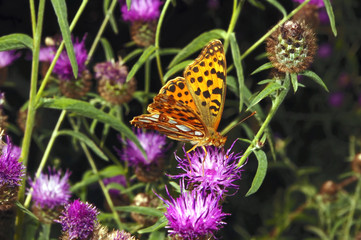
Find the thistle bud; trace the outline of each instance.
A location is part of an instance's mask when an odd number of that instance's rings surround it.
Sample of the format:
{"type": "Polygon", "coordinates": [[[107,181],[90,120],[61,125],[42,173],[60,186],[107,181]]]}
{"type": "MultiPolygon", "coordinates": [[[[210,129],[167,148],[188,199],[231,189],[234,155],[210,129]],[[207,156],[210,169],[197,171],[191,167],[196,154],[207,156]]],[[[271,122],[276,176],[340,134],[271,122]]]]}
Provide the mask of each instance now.
{"type": "Polygon", "coordinates": [[[82,76],[77,79],[67,80],[61,80],[59,83],[59,87],[62,94],[67,97],[71,98],[78,99],[86,95],[86,93],[90,91],[92,83],[91,78],[92,80],[92,76],[91,74],[88,70],[84,70],[81,75],[82,76]]]}
{"type": "Polygon", "coordinates": [[[313,32],[304,22],[292,21],[287,21],[282,25],[268,38],[266,43],[267,45],[266,49],[268,54],[269,59],[277,70],[281,72],[293,73],[297,73],[301,72],[305,70],[309,67],[312,62],[317,48],[316,44],[316,40],[313,32]]]}
{"type": "Polygon", "coordinates": [[[133,41],[139,46],[143,47],[147,47],[154,44],[155,40],[155,34],[157,26],[157,20],[147,22],[143,21],[138,21],[132,22],[130,30],[130,33],[133,41]]]}

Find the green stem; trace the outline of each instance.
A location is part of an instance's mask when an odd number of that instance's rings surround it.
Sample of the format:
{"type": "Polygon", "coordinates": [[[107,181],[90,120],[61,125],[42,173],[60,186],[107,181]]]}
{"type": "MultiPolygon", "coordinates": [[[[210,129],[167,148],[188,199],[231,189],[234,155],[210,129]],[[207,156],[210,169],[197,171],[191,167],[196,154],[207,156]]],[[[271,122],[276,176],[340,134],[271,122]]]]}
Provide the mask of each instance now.
{"type": "Polygon", "coordinates": [[[237,0],[234,0],[233,5],[233,9],[230,23],[227,31],[227,35],[224,44],[225,53],[227,51],[229,43],[229,38],[230,36],[233,32],[240,14],[243,3],[246,1],[242,0],[238,3],[237,4],[237,0]]]}
{"type": "Polygon", "coordinates": [[[256,147],[257,146],[259,141],[270,122],[287,95],[289,91],[291,86],[290,81],[290,77],[287,73],[283,84],[284,88],[280,93],[278,97],[275,100],[269,113],[251,143],[241,158],[238,164],[238,167],[242,166],[248,157],[256,147]]]}
{"type": "MultiPolygon", "coordinates": [[[[99,178],[98,182],[102,190],[106,200],[113,214],[115,220],[117,224],[119,229],[123,229],[124,228],[122,223],[121,222],[118,214],[114,207],[113,201],[112,200],[101,178],[99,178]]],[[[100,176],[98,170],[94,161],[88,149],[84,143],[82,142],[80,142],[80,144],[88,160],[89,164],[90,164],[94,174],[98,177],[100,176]]]]}
{"type": "Polygon", "coordinates": [[[148,96],[150,88],[150,60],[148,59],[145,63],[145,87],[144,92],[145,92],[143,104],[143,113],[146,113],[146,107],[148,100],[148,96]]]}
{"type": "Polygon", "coordinates": [[[306,0],[301,4],[289,14],[278,23],[270,30],[264,35],[256,42],[246,51],[241,55],[241,60],[242,60],[246,57],[261,44],[274,32],[277,28],[289,19],[294,15],[301,9],[303,8],[303,6],[307,4],[310,0],[306,0]]]}
{"type": "Polygon", "coordinates": [[[107,11],[104,19],[101,25],[93,43],[89,51],[88,57],[86,61],[86,65],[88,64],[93,55],[100,40],[108,23],[111,16],[118,1],[119,0],[113,0],[110,6],[107,11]]]}
{"type": "Polygon", "coordinates": [[[354,221],[354,216],[356,208],[360,198],[361,188],[361,179],[359,175],[359,178],[354,195],[352,199],[351,198],[350,210],[348,215],[346,224],[345,225],[343,238],[342,239],[346,240],[350,239],[349,235],[350,235],[352,225],[354,221]]]}
{"type": "Polygon", "coordinates": [[[42,229],[42,231],[40,237],[39,235],[39,240],[49,240],[51,228],[51,224],[47,224],[43,223],[42,225],[41,223],[42,229]]]}
{"type": "MultiPolygon", "coordinates": [[[[45,4],[46,0],[40,0],[39,3],[37,24],[36,27],[33,44],[33,52],[32,65],[29,98],[28,113],[26,122],[26,126],[23,140],[22,145],[22,151],[20,159],[26,167],[27,166],[29,154],[31,139],[32,134],[35,120],[36,107],[36,103],[35,98],[36,97],[37,85],[39,66],[39,55],[43,23],[45,4]]],[[[21,238],[22,230],[22,226],[24,218],[24,214],[22,210],[17,209],[17,214],[15,224],[15,232],[14,239],[16,240],[21,238]]],[[[23,204],[25,192],[25,178],[24,178],[20,187],[18,195],[19,202],[23,204]]],[[[26,168],[25,170],[25,176],[26,174],[26,168]]]]}
{"type": "MultiPolygon", "coordinates": [[[[50,76],[55,65],[57,61],[65,46],[64,41],[62,41],[57,51],[51,64],[50,65],[48,70],[41,84],[37,93],[35,103],[38,104],[45,88],[50,78],[50,76]]],[[[76,14],[69,28],[70,30],[71,33],[72,31],[76,25],[88,2],[88,0],[83,0],[83,1],[76,14]]]]}
{"type": "Polygon", "coordinates": [[[36,32],[36,21],[35,6],[34,0],[30,0],[29,2],[30,8],[31,19],[32,31],[33,36],[35,36],[36,32]]]}
{"type": "Polygon", "coordinates": [[[160,55],[159,40],[160,36],[160,32],[161,28],[164,18],[166,12],[171,0],[167,0],[164,5],[158,21],[155,38],[156,55],[156,59],[158,71],[162,86],[163,85],[165,84],[164,79],[161,62],[160,55]]]}
{"type": "MultiPolygon", "coordinates": [[[[53,146],[58,133],[60,127],[66,115],[66,110],[62,110],[55,127],[50,138],[47,146],[44,153],[36,173],[35,176],[34,181],[34,183],[39,176],[44,168],[50,154],[50,152],[53,146]]],[[[24,207],[27,208],[29,207],[32,196],[32,191],[31,189],[29,194],[28,194],[26,199],[24,203],[24,207]]]]}

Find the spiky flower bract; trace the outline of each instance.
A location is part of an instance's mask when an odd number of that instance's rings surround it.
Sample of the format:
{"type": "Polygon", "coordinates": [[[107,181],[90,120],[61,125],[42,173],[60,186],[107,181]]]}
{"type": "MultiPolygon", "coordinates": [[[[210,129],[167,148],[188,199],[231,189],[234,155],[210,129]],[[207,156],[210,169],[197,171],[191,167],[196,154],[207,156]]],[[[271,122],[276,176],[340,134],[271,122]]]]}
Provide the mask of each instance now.
{"type": "Polygon", "coordinates": [[[273,32],[266,42],[267,46],[266,48],[269,60],[278,71],[289,73],[298,73],[307,69],[313,61],[314,56],[317,48],[316,41],[313,30],[307,26],[304,22],[294,21],[290,20],[281,25],[275,32],[273,32]]]}
{"type": "MultiPolygon", "coordinates": [[[[54,68],[53,72],[59,76],[60,80],[68,81],[74,79],[74,76],[70,60],[66,51],[64,50],[60,55],[60,56],[54,68]]],[[[85,35],[81,41],[77,38],[73,42],[74,51],[76,59],[78,66],[78,78],[82,76],[83,71],[87,70],[86,69],[85,63],[87,59],[88,55],[87,51],[85,47],[85,41],[86,37],[85,35]]]]}
{"type": "Polygon", "coordinates": [[[167,211],[165,215],[168,221],[168,226],[167,226],[169,234],[176,239],[192,240],[201,239],[207,239],[212,236],[225,224],[222,220],[227,214],[222,212],[221,206],[219,205],[220,197],[213,194],[206,194],[205,191],[193,190],[189,192],[185,191],[182,186],[182,190],[181,195],[176,199],[171,196],[167,188],[166,189],[169,199],[169,201],[158,196],[166,205],[167,211]]]}
{"type": "Polygon", "coordinates": [[[21,53],[19,52],[17,52],[17,54],[15,50],[12,50],[8,51],[0,51],[0,68],[6,67],[7,66],[13,63],[13,61],[14,61],[20,57],[21,53]]]}
{"type": "Polygon", "coordinates": [[[194,151],[187,153],[183,147],[185,154],[185,158],[175,157],[179,163],[178,167],[186,172],[172,177],[176,178],[183,178],[194,188],[201,190],[206,190],[219,195],[222,195],[228,192],[228,188],[238,189],[238,186],[232,183],[240,178],[242,169],[237,167],[238,159],[241,159],[241,153],[235,153],[230,151],[235,143],[225,152],[223,148],[219,148],[212,146],[206,146],[207,155],[202,148],[198,148],[194,151]]]}
{"type": "MultiPolygon", "coordinates": [[[[318,7],[324,7],[324,3],[323,0],[310,0],[310,2],[308,4],[314,5],[318,7]]],[[[304,2],[306,0],[292,0],[295,2],[300,3],[300,4],[304,2]]]]}
{"type": "Polygon", "coordinates": [[[70,240],[75,239],[87,239],[93,232],[94,228],[97,223],[96,222],[97,215],[99,214],[98,210],[95,207],[88,203],[84,203],[79,200],[76,200],[71,203],[67,204],[64,209],[64,210],[58,220],[54,220],[61,224],[63,232],[67,235],[70,240]]]}
{"type": "Polygon", "coordinates": [[[0,186],[2,186],[6,185],[15,187],[20,185],[21,180],[24,175],[24,171],[25,167],[22,163],[18,161],[21,153],[21,149],[18,147],[13,145],[9,137],[7,137],[7,144],[3,147],[1,151],[0,162],[0,186]]]}
{"type": "Polygon", "coordinates": [[[162,3],[161,1],[157,0],[135,0],[131,1],[131,6],[129,10],[125,2],[121,1],[121,8],[122,16],[123,20],[128,21],[134,22],[135,21],[150,21],[154,20],[158,18],[160,14],[160,10],[159,9],[162,3]]]}
{"type": "Polygon", "coordinates": [[[68,182],[70,174],[70,172],[66,171],[62,178],[61,176],[63,172],[59,171],[55,171],[55,169],[48,168],[49,174],[41,173],[40,175],[35,181],[29,180],[30,185],[33,189],[32,194],[32,198],[35,204],[43,208],[54,208],[58,206],[61,206],[67,203],[71,197],[70,186],[68,182]]]}

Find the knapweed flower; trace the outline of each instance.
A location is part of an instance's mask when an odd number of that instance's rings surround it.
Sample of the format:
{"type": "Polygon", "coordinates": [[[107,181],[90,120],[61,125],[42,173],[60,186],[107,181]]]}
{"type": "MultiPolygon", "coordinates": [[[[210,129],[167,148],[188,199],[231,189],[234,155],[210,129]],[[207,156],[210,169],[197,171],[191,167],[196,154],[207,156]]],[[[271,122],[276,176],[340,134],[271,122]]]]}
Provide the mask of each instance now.
{"type": "Polygon", "coordinates": [[[298,73],[307,69],[313,61],[314,56],[317,48],[316,41],[313,30],[302,22],[290,20],[281,25],[275,32],[273,32],[266,42],[267,46],[266,48],[269,60],[278,71],[290,73],[298,73]]]}
{"type": "Polygon", "coordinates": [[[136,240],[136,238],[129,233],[124,231],[125,230],[119,231],[121,230],[114,230],[113,232],[109,233],[106,239],[107,240],[136,240]]]}
{"type": "MultiPolygon", "coordinates": [[[[323,0],[311,0],[308,4],[314,5],[318,7],[324,7],[324,3],[323,0]]],[[[292,0],[295,2],[300,3],[300,4],[304,2],[306,0],[292,0]]]]}
{"type": "Polygon", "coordinates": [[[126,81],[128,74],[128,70],[127,66],[123,65],[120,59],[118,62],[110,61],[96,64],[94,67],[95,76],[98,81],[98,91],[101,96],[107,101],[114,104],[121,104],[130,101],[132,98],[132,96],[136,89],[136,82],[134,78],[127,82],[126,81]]]}
{"type": "Polygon", "coordinates": [[[160,10],[159,9],[162,3],[160,0],[132,0],[130,9],[129,10],[124,0],[120,0],[121,4],[121,9],[123,20],[131,22],[131,28],[130,30],[132,38],[137,45],[144,47],[154,44],[155,33],[158,19],[160,14],[160,10]]]}
{"type": "Polygon", "coordinates": [[[186,172],[172,177],[176,178],[183,178],[187,181],[188,185],[200,190],[205,190],[222,196],[223,194],[228,192],[228,188],[238,189],[238,186],[232,183],[240,178],[242,169],[237,167],[238,160],[242,157],[239,153],[230,152],[235,143],[235,141],[226,153],[223,148],[219,148],[212,146],[206,146],[207,153],[206,154],[202,148],[198,148],[194,151],[188,153],[183,149],[185,153],[185,158],[175,157],[179,163],[178,167],[186,172]]]}
{"type": "Polygon", "coordinates": [[[18,147],[13,145],[9,137],[7,135],[7,144],[1,143],[0,170],[0,211],[7,210],[12,207],[17,198],[18,188],[22,179],[24,175],[24,171],[25,167],[22,163],[18,161],[22,150],[18,147]]]}
{"type": "MultiPolygon", "coordinates": [[[[135,133],[148,158],[145,159],[140,149],[130,140],[124,141],[125,145],[122,152],[118,150],[118,154],[123,161],[127,161],[130,166],[136,167],[136,174],[139,180],[144,182],[148,182],[156,180],[162,174],[163,170],[163,165],[165,153],[168,148],[166,140],[166,136],[160,134],[156,132],[144,132],[140,129],[136,129],[135,133]]],[[[123,142],[120,138],[118,139],[123,142]]]]}
{"type": "Polygon", "coordinates": [[[35,204],[43,208],[52,208],[66,204],[69,200],[71,196],[70,187],[68,180],[69,180],[70,172],[66,171],[62,178],[61,176],[63,172],[59,171],[55,171],[55,169],[48,168],[49,174],[41,173],[40,175],[35,181],[29,180],[30,187],[33,188],[32,194],[32,198],[35,204]]]}
{"type": "Polygon", "coordinates": [[[74,239],[80,239],[78,240],[87,239],[92,234],[94,229],[97,224],[96,218],[99,213],[95,207],[88,203],[84,203],[79,200],[75,200],[75,201],[66,205],[59,219],[55,221],[61,224],[63,233],[71,240],[74,239]]]}
{"type": "Polygon", "coordinates": [[[39,55],[39,61],[42,62],[51,62],[53,59],[55,55],[56,51],[55,47],[51,46],[43,46],[40,48],[39,55]]]}
{"type": "Polygon", "coordinates": [[[167,212],[164,214],[168,221],[168,226],[167,226],[169,234],[176,239],[192,240],[201,239],[209,239],[226,223],[222,221],[227,214],[222,212],[221,206],[219,205],[220,197],[213,194],[207,194],[203,191],[193,190],[187,193],[183,188],[180,196],[175,199],[170,195],[167,188],[166,190],[170,200],[163,199],[162,197],[158,196],[166,205],[167,212]]]}
{"type": "Polygon", "coordinates": [[[329,104],[333,107],[337,107],[335,108],[342,106],[345,96],[346,95],[342,92],[334,92],[336,93],[331,93],[328,100],[329,104]]]}
{"type": "Polygon", "coordinates": [[[332,45],[329,43],[322,43],[324,44],[320,44],[318,49],[317,56],[320,58],[329,58],[331,56],[332,50],[332,45]]]}
{"type": "Polygon", "coordinates": [[[15,50],[12,50],[8,51],[0,51],[0,68],[3,68],[13,63],[13,61],[14,61],[20,57],[21,53],[19,52],[16,53],[15,50]]]}

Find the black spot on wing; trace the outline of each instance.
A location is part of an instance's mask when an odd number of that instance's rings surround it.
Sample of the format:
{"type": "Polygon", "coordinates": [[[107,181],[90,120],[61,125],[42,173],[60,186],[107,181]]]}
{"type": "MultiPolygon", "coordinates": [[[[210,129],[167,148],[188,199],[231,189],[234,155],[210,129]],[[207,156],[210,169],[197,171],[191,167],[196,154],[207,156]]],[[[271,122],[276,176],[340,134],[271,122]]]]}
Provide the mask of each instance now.
{"type": "Polygon", "coordinates": [[[208,90],[207,90],[203,92],[203,96],[206,98],[210,98],[210,94],[208,90]]]}
{"type": "Polygon", "coordinates": [[[212,94],[222,94],[222,89],[218,87],[216,89],[215,87],[212,91],[212,94]]]}

